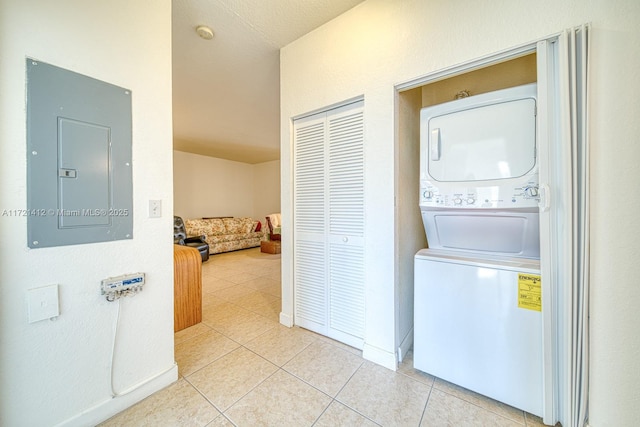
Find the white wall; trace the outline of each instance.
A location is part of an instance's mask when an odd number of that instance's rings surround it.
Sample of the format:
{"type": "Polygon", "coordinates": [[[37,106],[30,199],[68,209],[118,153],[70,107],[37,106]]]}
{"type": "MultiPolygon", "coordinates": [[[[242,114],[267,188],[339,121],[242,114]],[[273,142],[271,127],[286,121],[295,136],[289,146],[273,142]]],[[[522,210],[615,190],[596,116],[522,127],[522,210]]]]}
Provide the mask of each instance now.
{"type": "Polygon", "coordinates": [[[171,0],[88,2],[80,0],[12,0],[0,2],[0,172],[0,211],[26,208],[26,159],[25,60],[27,56],[132,90],[133,140],[133,240],[37,249],[27,248],[27,217],[0,215],[0,397],[0,426],[93,425],[154,391],[167,385],[177,378],[173,352],[173,275],[171,225],[172,221],[171,10],[171,0]],[[146,272],[147,280],[144,292],[122,301],[119,337],[115,359],[114,384],[117,392],[153,377],[158,377],[125,397],[112,399],[109,373],[110,357],[117,306],[100,295],[100,281],[105,278],[133,272],[146,272]],[[26,298],[28,289],[59,283],[61,315],[56,320],[28,324],[26,298]],[[147,219],[148,199],[162,199],[164,214],[160,219],[147,219]]]}
{"type": "MultiPolygon", "coordinates": [[[[395,135],[394,86],[447,67],[543,38],[567,28],[588,22],[592,22],[591,88],[591,229],[592,233],[591,264],[591,367],[590,422],[592,426],[634,425],[640,417],[640,350],[639,319],[634,301],[640,299],[640,288],[635,281],[633,268],[640,253],[640,230],[634,217],[640,209],[640,199],[629,193],[629,184],[640,181],[638,133],[640,135],[638,84],[640,64],[640,51],[634,46],[640,38],[640,3],[635,0],[598,0],[587,2],[572,0],[543,0],[536,2],[497,0],[490,2],[405,0],[401,1],[369,0],[281,50],[281,143],[283,226],[291,228],[292,210],[291,117],[364,94],[366,133],[366,225],[367,317],[365,355],[391,367],[395,342],[394,302],[399,297],[394,280],[394,184],[394,143],[395,135]]],[[[292,314],[292,239],[285,234],[283,242],[283,314],[292,314]]]]}
{"type": "Polygon", "coordinates": [[[250,217],[263,221],[267,214],[280,211],[280,179],[279,160],[257,164],[250,164],[179,151],[174,151],[174,212],[184,219],[219,216],[250,217]]]}
{"type": "Polygon", "coordinates": [[[264,225],[266,216],[273,213],[277,213],[281,211],[281,193],[280,160],[252,165],[254,166],[254,218],[259,219],[264,225]]]}

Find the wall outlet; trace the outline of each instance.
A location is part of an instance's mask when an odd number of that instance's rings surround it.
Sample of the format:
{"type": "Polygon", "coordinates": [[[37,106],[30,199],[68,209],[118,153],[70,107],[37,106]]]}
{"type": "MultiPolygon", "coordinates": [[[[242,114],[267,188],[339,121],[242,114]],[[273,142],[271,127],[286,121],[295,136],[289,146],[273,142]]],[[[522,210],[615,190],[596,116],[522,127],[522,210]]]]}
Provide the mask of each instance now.
{"type": "Polygon", "coordinates": [[[28,290],[28,313],[29,323],[33,323],[39,321],[53,318],[59,316],[58,284],[31,289],[28,290]]]}

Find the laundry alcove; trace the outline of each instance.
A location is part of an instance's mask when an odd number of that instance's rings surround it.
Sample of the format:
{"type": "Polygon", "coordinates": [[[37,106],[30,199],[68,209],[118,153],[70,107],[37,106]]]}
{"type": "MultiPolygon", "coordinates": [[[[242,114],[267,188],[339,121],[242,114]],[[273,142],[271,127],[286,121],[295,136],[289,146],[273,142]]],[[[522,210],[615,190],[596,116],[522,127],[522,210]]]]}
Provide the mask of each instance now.
{"type": "Polygon", "coordinates": [[[420,108],[453,100],[457,96],[473,95],[534,82],[538,85],[537,129],[538,137],[537,148],[540,161],[540,211],[543,332],[544,384],[544,420],[545,424],[582,425],[586,417],[588,325],[586,321],[588,302],[588,135],[586,123],[587,111],[588,25],[556,34],[535,42],[444,69],[396,86],[396,231],[396,275],[398,356],[401,360],[413,345],[413,257],[418,250],[427,246],[419,210],[419,181],[420,108]]]}

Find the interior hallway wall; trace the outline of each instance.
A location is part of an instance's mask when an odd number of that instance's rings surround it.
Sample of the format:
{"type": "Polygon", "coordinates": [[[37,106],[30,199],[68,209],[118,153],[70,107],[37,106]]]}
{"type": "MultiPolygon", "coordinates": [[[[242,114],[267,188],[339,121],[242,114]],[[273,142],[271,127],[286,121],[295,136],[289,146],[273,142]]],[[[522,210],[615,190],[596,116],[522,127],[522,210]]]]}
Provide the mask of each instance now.
{"type": "Polygon", "coordinates": [[[275,161],[253,164],[227,160],[175,150],[173,167],[174,177],[174,212],[184,219],[221,216],[250,217],[264,222],[265,215],[280,211],[280,161],[275,161]]]}
{"type": "MultiPolygon", "coordinates": [[[[640,107],[637,94],[640,51],[633,46],[640,38],[640,3],[635,0],[543,0],[536,2],[496,0],[489,4],[462,1],[384,0],[367,0],[341,16],[285,47],[281,52],[281,145],[283,219],[284,227],[292,228],[292,176],[291,118],[363,95],[365,107],[366,149],[365,155],[366,259],[366,311],[365,356],[393,368],[397,336],[396,302],[401,298],[395,276],[396,188],[397,173],[394,167],[396,114],[394,102],[394,86],[449,67],[541,39],[589,21],[592,26],[590,105],[591,159],[591,289],[590,422],[592,426],[634,425],[640,417],[640,335],[636,333],[640,325],[635,302],[640,296],[633,269],[640,252],[640,229],[634,216],[640,209],[640,199],[629,194],[629,184],[640,181],[639,157],[640,107]]],[[[283,236],[283,317],[293,314],[292,236],[283,236]]]]}
{"type": "Polygon", "coordinates": [[[281,182],[280,175],[280,160],[275,161],[266,162],[253,165],[254,173],[254,218],[259,219],[264,225],[266,216],[273,213],[277,213],[281,211],[280,191],[281,182]]]}
{"type": "Polygon", "coordinates": [[[0,426],[93,425],[177,379],[173,350],[173,249],[171,236],[172,212],[171,0],[88,2],[81,0],[2,0],[0,4],[0,166],[0,213],[26,209],[26,160],[25,59],[30,57],[132,90],[133,239],[100,243],[33,249],[27,247],[27,218],[23,215],[0,214],[0,397],[0,426]],[[105,278],[136,272],[146,272],[146,286],[140,294],[121,301],[120,328],[115,356],[113,383],[117,392],[155,378],[124,397],[112,398],[109,368],[117,306],[100,295],[100,281],[105,278]],[[60,316],[54,321],[47,320],[29,324],[27,313],[27,290],[51,284],[59,284],[60,316]],[[163,201],[162,218],[148,219],[149,199],[163,201]]]}

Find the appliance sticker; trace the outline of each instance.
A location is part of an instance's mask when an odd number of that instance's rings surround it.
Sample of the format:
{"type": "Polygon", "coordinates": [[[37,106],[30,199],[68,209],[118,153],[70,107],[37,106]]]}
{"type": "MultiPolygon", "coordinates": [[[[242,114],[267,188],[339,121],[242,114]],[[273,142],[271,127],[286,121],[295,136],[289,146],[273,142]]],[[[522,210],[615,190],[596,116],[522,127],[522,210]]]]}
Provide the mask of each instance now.
{"type": "Polygon", "coordinates": [[[532,274],[520,273],[518,275],[518,307],[520,308],[532,310],[542,312],[541,287],[541,276],[532,274]]]}

